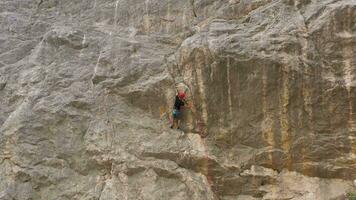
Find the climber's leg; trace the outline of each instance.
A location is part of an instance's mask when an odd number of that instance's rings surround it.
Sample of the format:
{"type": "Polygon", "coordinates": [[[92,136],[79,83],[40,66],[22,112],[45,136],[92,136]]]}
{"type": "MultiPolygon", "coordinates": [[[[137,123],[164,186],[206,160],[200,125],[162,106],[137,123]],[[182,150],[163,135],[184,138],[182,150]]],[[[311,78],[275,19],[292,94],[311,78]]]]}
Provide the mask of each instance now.
{"type": "Polygon", "coordinates": [[[170,128],[172,128],[172,129],[176,127],[177,127],[177,119],[173,118],[172,124],[170,128]]]}
{"type": "Polygon", "coordinates": [[[173,121],[171,128],[173,128],[171,129],[175,128],[179,129],[180,121],[180,115],[181,115],[179,110],[174,109],[172,113],[173,121]]]}
{"type": "Polygon", "coordinates": [[[177,129],[180,129],[180,124],[181,120],[179,119],[175,120],[177,121],[177,129]]]}
{"type": "Polygon", "coordinates": [[[177,127],[177,123],[178,111],[175,109],[173,109],[172,114],[172,118],[173,118],[171,127],[172,129],[176,127],[177,127]]]}

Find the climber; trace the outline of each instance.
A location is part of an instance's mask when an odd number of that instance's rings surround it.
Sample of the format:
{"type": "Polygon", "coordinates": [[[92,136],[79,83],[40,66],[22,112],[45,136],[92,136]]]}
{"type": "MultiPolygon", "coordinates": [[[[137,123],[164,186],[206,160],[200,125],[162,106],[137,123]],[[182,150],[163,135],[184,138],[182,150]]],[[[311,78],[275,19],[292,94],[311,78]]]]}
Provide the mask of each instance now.
{"type": "Polygon", "coordinates": [[[182,107],[186,105],[188,106],[188,105],[185,99],[185,92],[179,91],[181,92],[178,92],[175,98],[175,101],[172,114],[173,118],[173,122],[171,126],[172,129],[176,127],[178,129],[180,129],[180,123],[182,112],[182,107]]]}

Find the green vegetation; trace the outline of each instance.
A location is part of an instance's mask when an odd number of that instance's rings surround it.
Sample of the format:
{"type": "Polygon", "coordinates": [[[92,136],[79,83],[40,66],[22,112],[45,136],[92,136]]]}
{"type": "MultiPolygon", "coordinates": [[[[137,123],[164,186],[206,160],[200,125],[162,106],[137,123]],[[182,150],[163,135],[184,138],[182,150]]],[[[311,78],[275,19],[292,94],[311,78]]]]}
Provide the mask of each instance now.
{"type": "Polygon", "coordinates": [[[55,2],[51,1],[53,2],[48,2],[47,7],[49,9],[55,7],[55,2]]]}
{"type": "Polygon", "coordinates": [[[347,197],[348,195],[348,200],[356,200],[356,192],[352,192],[348,193],[347,197]]]}

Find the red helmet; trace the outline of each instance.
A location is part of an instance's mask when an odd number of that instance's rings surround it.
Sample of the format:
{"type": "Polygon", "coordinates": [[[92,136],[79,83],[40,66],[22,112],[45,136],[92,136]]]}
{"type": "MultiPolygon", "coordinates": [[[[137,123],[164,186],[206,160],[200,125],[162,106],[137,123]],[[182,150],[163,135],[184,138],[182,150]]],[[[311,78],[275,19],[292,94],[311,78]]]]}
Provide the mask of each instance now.
{"type": "Polygon", "coordinates": [[[179,92],[178,95],[179,98],[181,99],[185,99],[185,93],[183,92],[179,92]]]}

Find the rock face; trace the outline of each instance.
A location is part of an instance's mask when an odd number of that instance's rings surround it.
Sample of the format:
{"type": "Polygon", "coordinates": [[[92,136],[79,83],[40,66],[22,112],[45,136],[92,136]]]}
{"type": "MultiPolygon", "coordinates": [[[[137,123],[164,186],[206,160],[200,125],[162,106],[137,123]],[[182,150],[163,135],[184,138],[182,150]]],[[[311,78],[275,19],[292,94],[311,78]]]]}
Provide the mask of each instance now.
{"type": "Polygon", "coordinates": [[[356,0],[194,0],[90,0],[1,0],[0,8],[0,200],[95,200],[172,200],[236,200],[267,199],[272,200],[293,199],[320,200],[345,199],[347,193],[355,190],[353,184],[356,174],[356,0]],[[191,109],[185,109],[182,127],[185,134],[169,129],[169,117],[176,89],[186,90],[191,109]]]}

